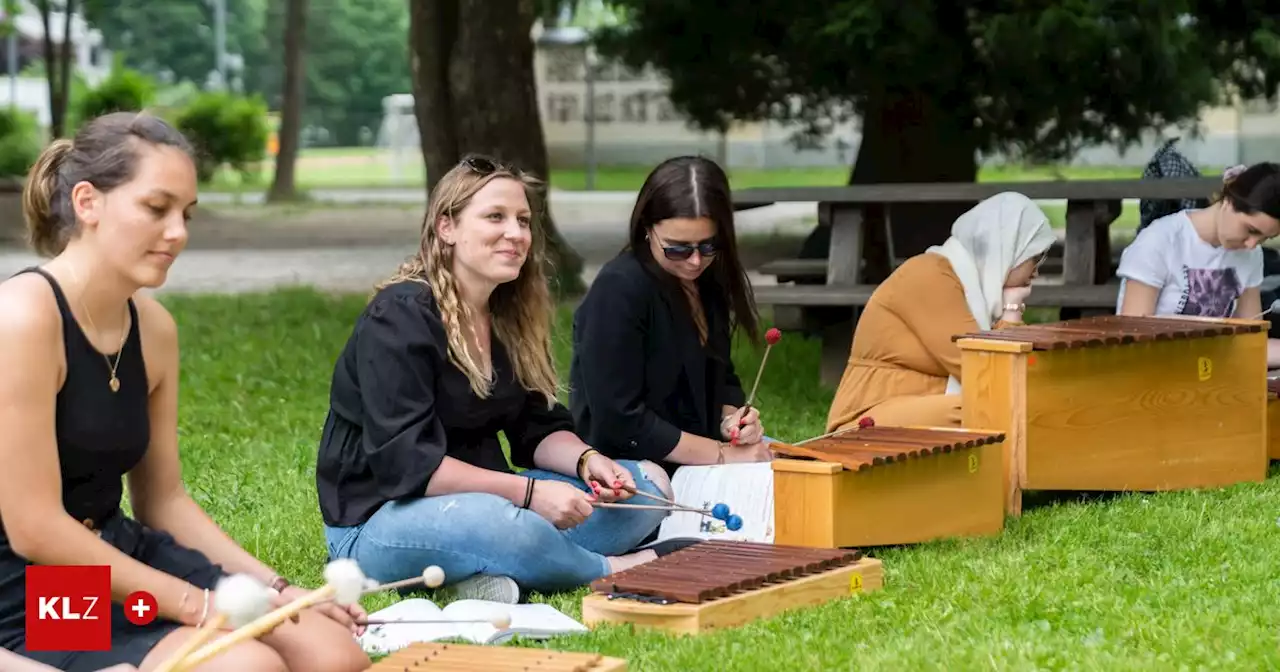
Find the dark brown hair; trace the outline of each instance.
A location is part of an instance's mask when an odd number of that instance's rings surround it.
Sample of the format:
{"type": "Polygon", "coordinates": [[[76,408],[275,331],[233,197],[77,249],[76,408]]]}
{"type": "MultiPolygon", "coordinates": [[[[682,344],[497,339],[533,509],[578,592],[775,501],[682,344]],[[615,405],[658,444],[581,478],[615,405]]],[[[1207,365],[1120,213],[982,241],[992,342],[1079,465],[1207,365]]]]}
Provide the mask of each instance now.
{"type": "Polygon", "coordinates": [[[709,218],[716,226],[717,253],[714,261],[704,274],[727,300],[731,313],[731,329],[741,327],[754,342],[759,340],[759,319],[749,279],[738,255],[732,198],[727,176],[718,164],[706,158],[694,156],[682,156],[669,159],[658,165],[646,179],[637,197],[630,223],[629,248],[648,269],[669,277],[657,264],[646,238],[652,227],[664,220],[676,218],[709,218]]]}
{"type": "Polygon", "coordinates": [[[1225,182],[1222,191],[1221,198],[1229,203],[1234,210],[1243,214],[1262,213],[1280,221],[1280,164],[1269,162],[1262,162],[1249,167],[1225,182]]]}
{"type": "Polygon", "coordinates": [[[130,181],[136,175],[139,143],[177,147],[194,159],[194,151],[186,137],[163,120],[142,112],[115,112],[95,118],[84,125],[73,139],[60,138],[51,143],[41,154],[30,170],[23,191],[23,210],[28,232],[28,241],[38,254],[49,257],[59,255],[78,230],[78,225],[71,202],[71,191],[76,184],[87,181],[104,194],[130,181]]]}

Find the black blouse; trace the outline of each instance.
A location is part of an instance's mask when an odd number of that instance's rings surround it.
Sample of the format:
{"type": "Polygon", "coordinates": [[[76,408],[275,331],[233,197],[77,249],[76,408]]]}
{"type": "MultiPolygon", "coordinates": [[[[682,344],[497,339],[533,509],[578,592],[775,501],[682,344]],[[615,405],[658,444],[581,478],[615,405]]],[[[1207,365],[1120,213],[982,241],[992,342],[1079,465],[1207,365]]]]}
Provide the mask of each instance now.
{"type": "Polygon", "coordinates": [[[614,459],[646,459],[662,464],[669,473],[679,466],[664,460],[679,442],[681,432],[719,439],[723,405],[742,406],[746,398],[732,362],[729,314],[726,298],[704,279],[698,283],[708,327],[707,345],[701,343],[685,297],[628,251],[611,260],[601,269],[574,315],[570,400],[575,426],[585,442],[614,459]]]}
{"type": "Polygon", "coordinates": [[[496,336],[492,340],[492,362],[496,380],[487,399],[475,395],[464,373],[448,360],[446,331],[432,293],[424,283],[406,281],[389,286],[378,292],[358,319],[353,332],[336,363],[332,381],[329,410],[318,451],[317,482],[320,507],[326,525],[342,527],[363,523],[387,501],[425,495],[427,484],[446,455],[485,469],[512,472],[497,435],[503,431],[510,447],[511,464],[524,468],[533,468],[533,454],[544,438],[557,431],[573,431],[571,416],[559,402],[549,407],[544,395],[524,389],[516,379],[507,352],[496,336]]]}

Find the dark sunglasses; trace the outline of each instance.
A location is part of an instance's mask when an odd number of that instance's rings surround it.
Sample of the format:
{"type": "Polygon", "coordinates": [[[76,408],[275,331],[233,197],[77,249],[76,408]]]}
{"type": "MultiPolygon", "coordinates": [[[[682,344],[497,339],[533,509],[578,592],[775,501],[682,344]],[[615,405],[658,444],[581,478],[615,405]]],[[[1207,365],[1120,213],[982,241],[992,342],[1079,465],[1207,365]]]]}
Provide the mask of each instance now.
{"type": "Polygon", "coordinates": [[[718,251],[718,247],[716,243],[712,241],[707,241],[692,245],[686,244],[676,244],[668,245],[660,238],[657,239],[662,248],[664,256],[669,260],[676,261],[681,261],[688,260],[696,250],[702,257],[714,257],[718,251]]]}
{"type": "Polygon", "coordinates": [[[515,174],[519,174],[517,170],[512,167],[481,155],[470,155],[462,159],[462,163],[466,165],[473,171],[481,175],[488,175],[500,170],[515,174]]]}

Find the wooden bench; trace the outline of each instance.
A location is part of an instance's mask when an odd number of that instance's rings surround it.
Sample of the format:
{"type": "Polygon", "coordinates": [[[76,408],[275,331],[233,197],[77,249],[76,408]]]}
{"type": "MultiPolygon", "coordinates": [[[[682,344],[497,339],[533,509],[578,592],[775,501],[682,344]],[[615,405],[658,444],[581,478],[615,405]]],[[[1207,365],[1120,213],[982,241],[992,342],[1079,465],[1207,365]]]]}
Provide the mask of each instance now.
{"type": "Polygon", "coordinates": [[[825,284],[755,288],[758,304],[814,310],[824,314],[821,325],[823,352],[821,383],[836,385],[846,364],[858,308],[865,304],[875,286],[862,283],[862,271],[866,264],[864,209],[871,208],[882,213],[886,228],[891,228],[893,205],[929,203],[974,203],[1002,192],[1018,192],[1033,200],[1066,200],[1066,231],[1061,264],[1062,285],[1037,287],[1029,305],[1101,311],[1114,308],[1119,285],[1112,287],[1114,259],[1109,228],[1120,214],[1125,200],[1207,198],[1222,186],[1220,177],[1148,180],[1086,180],[1001,183],[935,183],[743,189],[734,193],[735,210],[744,210],[786,202],[817,202],[819,225],[832,227],[827,260],[807,260],[792,267],[808,273],[825,273],[825,284]],[[847,318],[836,318],[833,314],[847,308],[847,318]]]}

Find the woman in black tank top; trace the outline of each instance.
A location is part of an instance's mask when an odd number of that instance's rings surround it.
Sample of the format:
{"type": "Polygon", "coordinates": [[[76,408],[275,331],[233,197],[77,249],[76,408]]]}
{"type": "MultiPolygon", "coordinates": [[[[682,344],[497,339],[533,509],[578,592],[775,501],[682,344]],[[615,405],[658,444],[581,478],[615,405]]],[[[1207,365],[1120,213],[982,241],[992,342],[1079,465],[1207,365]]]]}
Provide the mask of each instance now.
{"type": "MultiPolygon", "coordinates": [[[[186,222],[197,195],[192,149],[184,137],[160,119],[126,111],[100,117],[83,126],[74,140],[54,141],[32,169],[22,197],[31,241],[37,252],[53,259],[0,282],[0,463],[0,610],[0,648],[63,670],[95,671],[121,663],[149,671],[170,656],[215,610],[209,594],[228,573],[247,573],[278,590],[277,605],[305,594],[234,543],[188,495],[182,483],[177,442],[178,350],[175,325],[164,307],[137,291],[161,286],[174,259],[186,243],[186,222]],[[111,650],[66,652],[27,649],[25,573],[29,565],[109,565],[111,569],[111,650]],[[134,626],[125,618],[122,601],[135,590],[153,594],[159,617],[146,626],[134,626]],[[134,519],[122,513],[123,478],[128,478],[134,519]]],[[[320,672],[358,672],[371,664],[354,637],[361,609],[342,610],[329,603],[204,663],[197,670],[304,670],[320,672]]]]}

